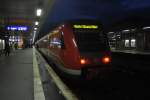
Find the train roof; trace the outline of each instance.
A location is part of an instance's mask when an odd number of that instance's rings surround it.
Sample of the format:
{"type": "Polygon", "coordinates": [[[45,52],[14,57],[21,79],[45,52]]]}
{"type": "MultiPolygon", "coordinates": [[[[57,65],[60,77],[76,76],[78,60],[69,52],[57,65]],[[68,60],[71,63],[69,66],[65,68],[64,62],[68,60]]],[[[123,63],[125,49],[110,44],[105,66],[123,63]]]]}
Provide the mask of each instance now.
{"type": "Polygon", "coordinates": [[[64,23],[77,24],[97,24],[102,25],[101,21],[100,20],[92,19],[73,19],[75,20],[70,20],[64,21],[64,23]]]}

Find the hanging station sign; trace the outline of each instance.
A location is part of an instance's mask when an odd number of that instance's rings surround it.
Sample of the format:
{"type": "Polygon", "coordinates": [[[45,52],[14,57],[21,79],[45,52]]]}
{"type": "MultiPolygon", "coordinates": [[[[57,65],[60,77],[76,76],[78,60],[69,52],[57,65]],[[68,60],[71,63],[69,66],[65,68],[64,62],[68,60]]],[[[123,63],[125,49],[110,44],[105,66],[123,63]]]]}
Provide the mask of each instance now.
{"type": "Polygon", "coordinates": [[[28,29],[28,27],[26,26],[7,26],[7,30],[14,31],[27,31],[28,29]]]}

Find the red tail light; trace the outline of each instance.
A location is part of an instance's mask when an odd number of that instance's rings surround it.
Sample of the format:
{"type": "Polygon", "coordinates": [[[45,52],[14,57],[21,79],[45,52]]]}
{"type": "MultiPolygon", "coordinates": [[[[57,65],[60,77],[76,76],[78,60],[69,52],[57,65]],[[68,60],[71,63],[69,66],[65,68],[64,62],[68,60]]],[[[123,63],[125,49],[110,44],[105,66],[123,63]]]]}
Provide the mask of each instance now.
{"type": "Polygon", "coordinates": [[[86,64],[86,60],[84,59],[80,59],[80,63],[82,64],[86,64]]]}
{"type": "Polygon", "coordinates": [[[102,60],[102,62],[106,64],[110,63],[111,59],[110,61],[110,57],[103,57],[102,60]]]}

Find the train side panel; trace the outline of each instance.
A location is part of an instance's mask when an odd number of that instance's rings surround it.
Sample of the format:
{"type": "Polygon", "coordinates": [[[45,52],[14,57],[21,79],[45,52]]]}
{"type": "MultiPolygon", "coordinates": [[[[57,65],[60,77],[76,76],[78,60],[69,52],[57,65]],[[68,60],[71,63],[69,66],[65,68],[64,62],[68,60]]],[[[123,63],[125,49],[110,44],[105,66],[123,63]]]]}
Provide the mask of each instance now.
{"type": "Polygon", "coordinates": [[[62,49],[62,54],[60,55],[62,59],[65,64],[66,67],[72,69],[80,70],[81,68],[81,64],[80,66],[79,59],[80,57],[77,45],[75,39],[73,35],[73,31],[70,25],[67,24],[66,27],[65,25],[62,31],[64,34],[63,38],[64,36],[64,41],[65,47],[66,48],[62,49]]]}

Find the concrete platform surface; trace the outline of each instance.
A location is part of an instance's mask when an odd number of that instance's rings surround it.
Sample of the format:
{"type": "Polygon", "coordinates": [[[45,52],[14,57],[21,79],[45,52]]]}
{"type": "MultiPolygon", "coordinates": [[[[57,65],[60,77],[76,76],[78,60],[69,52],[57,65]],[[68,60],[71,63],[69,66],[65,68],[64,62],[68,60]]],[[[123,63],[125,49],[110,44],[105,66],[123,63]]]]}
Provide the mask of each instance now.
{"type": "Polygon", "coordinates": [[[33,76],[33,69],[32,65],[33,61],[33,53],[32,49],[27,49],[23,50],[18,50],[14,53],[9,56],[0,56],[0,100],[33,100],[34,98],[33,76]]]}

